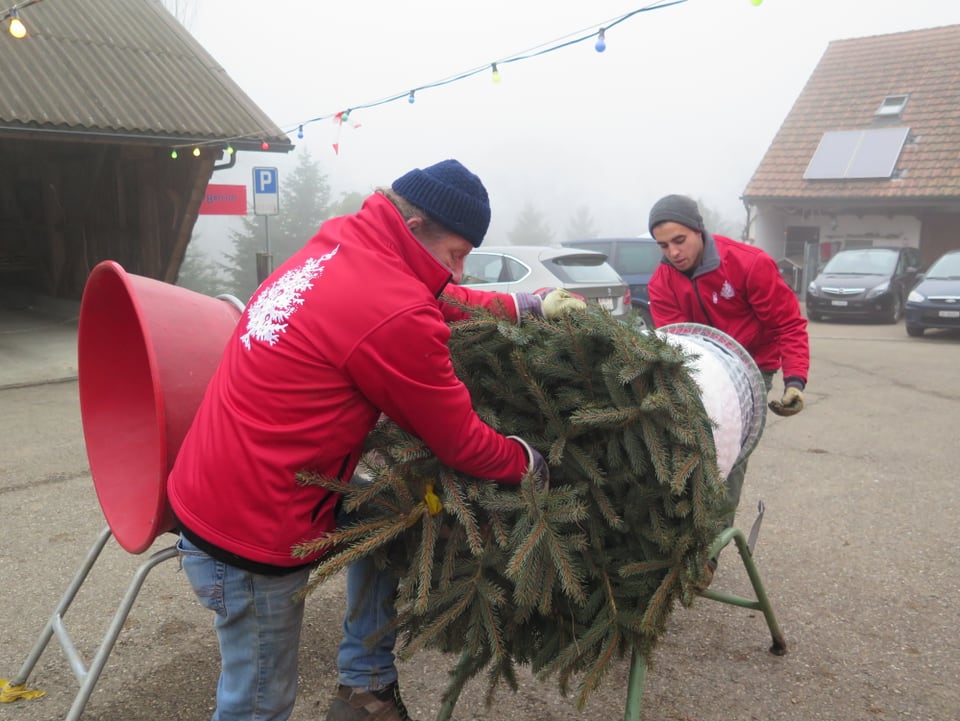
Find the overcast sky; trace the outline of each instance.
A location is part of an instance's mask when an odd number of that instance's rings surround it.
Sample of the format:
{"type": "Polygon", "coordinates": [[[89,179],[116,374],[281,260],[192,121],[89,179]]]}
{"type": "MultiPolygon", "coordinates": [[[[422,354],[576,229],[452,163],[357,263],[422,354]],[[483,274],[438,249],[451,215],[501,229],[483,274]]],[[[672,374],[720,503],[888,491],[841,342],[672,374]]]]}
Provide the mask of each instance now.
{"type": "Polygon", "coordinates": [[[290,157],[246,152],[235,170],[215,173],[212,182],[250,184],[251,165],[279,166],[281,184],[297,153],[307,147],[336,191],[369,191],[409,170],[454,156],[482,177],[491,195],[493,220],[488,242],[503,242],[526,201],[543,212],[560,241],[575,207],[587,205],[600,234],[643,234],[649,206],[670,191],[694,195],[728,218],[742,223],[744,212],[739,196],[830,41],[960,23],[958,0],[761,0],[689,0],[634,15],[606,31],[606,52],[596,52],[593,39],[529,59],[500,65],[501,82],[493,83],[489,72],[419,92],[412,106],[406,99],[355,112],[342,127],[330,120],[306,124],[302,141],[295,136],[299,123],[407,92],[530,50],[550,47],[589,33],[651,3],[641,0],[593,0],[579,3],[550,0],[355,0],[336,2],[301,0],[180,0],[180,15],[191,32],[256,103],[285,130],[297,146],[290,157]]]}

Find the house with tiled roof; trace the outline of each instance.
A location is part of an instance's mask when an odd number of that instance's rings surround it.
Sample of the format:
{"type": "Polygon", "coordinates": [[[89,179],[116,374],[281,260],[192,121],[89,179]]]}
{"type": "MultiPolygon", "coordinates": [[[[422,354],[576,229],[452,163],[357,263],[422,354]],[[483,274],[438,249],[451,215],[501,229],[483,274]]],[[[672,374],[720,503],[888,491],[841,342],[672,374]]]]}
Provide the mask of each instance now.
{"type": "Polygon", "coordinates": [[[769,252],[787,272],[792,269],[797,290],[801,292],[819,263],[841,248],[879,245],[918,247],[926,264],[948,249],[960,248],[960,25],[832,41],[781,126],[742,195],[748,214],[745,236],[769,252]]]}
{"type": "Polygon", "coordinates": [[[129,272],[174,283],[214,169],[232,166],[238,152],[289,152],[293,147],[289,139],[244,92],[158,0],[35,0],[20,3],[17,19],[0,11],[0,302],[5,292],[78,300],[90,270],[103,259],[116,260],[129,272]],[[15,19],[27,34],[18,38],[10,30],[15,19]]]}

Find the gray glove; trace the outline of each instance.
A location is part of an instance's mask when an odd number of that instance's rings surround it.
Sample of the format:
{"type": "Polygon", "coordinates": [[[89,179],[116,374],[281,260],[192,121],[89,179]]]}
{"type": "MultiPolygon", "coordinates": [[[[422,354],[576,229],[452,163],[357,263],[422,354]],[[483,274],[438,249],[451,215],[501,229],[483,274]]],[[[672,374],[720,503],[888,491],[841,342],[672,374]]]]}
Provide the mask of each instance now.
{"type": "Polygon", "coordinates": [[[535,476],[535,486],[539,491],[549,486],[549,470],[546,461],[540,453],[520,437],[511,435],[506,437],[517,442],[523,447],[527,455],[528,461],[528,465],[527,472],[533,472],[535,476]]]}
{"type": "Polygon", "coordinates": [[[780,416],[791,416],[800,412],[804,407],[803,393],[800,389],[794,386],[788,386],[784,391],[781,400],[770,401],[768,405],[771,411],[780,416]]]}

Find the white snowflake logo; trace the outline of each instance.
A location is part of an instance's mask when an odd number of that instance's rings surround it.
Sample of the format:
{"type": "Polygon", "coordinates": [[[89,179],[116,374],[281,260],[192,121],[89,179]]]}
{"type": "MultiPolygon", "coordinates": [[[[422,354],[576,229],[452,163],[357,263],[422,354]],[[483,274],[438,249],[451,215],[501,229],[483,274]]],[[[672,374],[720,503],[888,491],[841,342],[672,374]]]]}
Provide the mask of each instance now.
{"type": "Polygon", "coordinates": [[[309,258],[300,267],[290,270],[259,294],[256,300],[247,311],[247,332],[239,339],[246,349],[250,351],[252,339],[274,346],[288,327],[287,321],[304,303],[303,294],[313,287],[313,281],[322,274],[325,262],[334,257],[339,250],[339,245],[329,253],[319,258],[309,258]]]}

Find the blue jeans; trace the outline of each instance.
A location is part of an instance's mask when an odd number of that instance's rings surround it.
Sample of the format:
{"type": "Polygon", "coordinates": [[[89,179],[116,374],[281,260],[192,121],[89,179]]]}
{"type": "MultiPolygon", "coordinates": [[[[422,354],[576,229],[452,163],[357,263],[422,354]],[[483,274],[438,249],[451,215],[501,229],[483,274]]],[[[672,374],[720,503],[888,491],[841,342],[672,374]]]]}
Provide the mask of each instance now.
{"type": "Polygon", "coordinates": [[[220,647],[221,673],[217,690],[217,705],[212,721],[285,721],[292,713],[297,691],[299,641],[303,617],[304,603],[293,598],[308,582],[310,570],[306,568],[283,576],[268,576],[248,572],[212,558],[181,535],[177,546],[181,565],[200,603],[215,613],[214,623],[220,647]]]}
{"type": "Polygon", "coordinates": [[[347,568],[347,610],[343,624],[343,635],[339,648],[337,662],[340,683],[347,686],[369,690],[379,690],[398,680],[394,651],[396,632],[378,633],[395,618],[396,612],[394,604],[398,583],[397,578],[389,573],[377,570],[371,558],[363,558],[347,568]]]}

